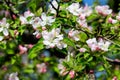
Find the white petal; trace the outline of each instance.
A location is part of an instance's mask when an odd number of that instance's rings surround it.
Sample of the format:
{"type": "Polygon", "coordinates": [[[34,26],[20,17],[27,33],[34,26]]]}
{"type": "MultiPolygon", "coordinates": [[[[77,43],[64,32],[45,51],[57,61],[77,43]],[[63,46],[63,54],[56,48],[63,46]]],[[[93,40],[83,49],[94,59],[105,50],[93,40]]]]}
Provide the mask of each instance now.
{"type": "Polygon", "coordinates": [[[49,45],[52,44],[48,41],[43,41],[44,45],[49,45]]]}
{"type": "Polygon", "coordinates": [[[45,20],[46,22],[46,18],[47,18],[45,13],[42,13],[41,17],[43,21],[45,20]]]}
{"type": "Polygon", "coordinates": [[[25,17],[21,16],[20,15],[20,20],[22,23],[23,24],[27,24],[27,19],[25,17]]]}
{"type": "Polygon", "coordinates": [[[9,34],[8,30],[5,28],[3,31],[4,36],[8,36],[9,34]]]}
{"type": "Polygon", "coordinates": [[[0,30],[1,33],[3,31],[3,27],[1,27],[0,30]]]}
{"type": "Polygon", "coordinates": [[[0,41],[4,40],[3,39],[3,36],[0,36],[0,41]]]}

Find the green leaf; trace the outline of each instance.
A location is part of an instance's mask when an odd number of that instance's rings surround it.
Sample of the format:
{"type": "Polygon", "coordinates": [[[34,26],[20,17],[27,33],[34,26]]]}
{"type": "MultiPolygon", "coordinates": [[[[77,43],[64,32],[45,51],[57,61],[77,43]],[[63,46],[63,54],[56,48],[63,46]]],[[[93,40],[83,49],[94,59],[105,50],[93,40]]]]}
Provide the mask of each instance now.
{"type": "Polygon", "coordinates": [[[14,53],[13,49],[8,49],[6,50],[7,54],[14,54],[14,53]]]}
{"type": "Polygon", "coordinates": [[[35,16],[40,16],[43,10],[41,9],[43,8],[39,8],[35,14],[37,15],[35,16]]]}
{"type": "Polygon", "coordinates": [[[75,44],[72,40],[68,38],[64,38],[63,40],[66,44],[75,48],[75,44]]]}
{"type": "Polygon", "coordinates": [[[104,69],[105,68],[101,65],[100,67],[99,65],[98,71],[103,71],[104,69]]]}
{"type": "Polygon", "coordinates": [[[76,2],[81,2],[83,0],[76,0],[76,2]]]}
{"type": "Polygon", "coordinates": [[[11,60],[11,64],[13,64],[17,61],[14,59],[14,56],[11,60]]]}
{"type": "Polygon", "coordinates": [[[88,37],[87,37],[86,33],[82,32],[81,31],[79,37],[80,35],[80,41],[85,42],[86,41],[88,37]]]}
{"type": "Polygon", "coordinates": [[[85,53],[84,56],[85,60],[88,56],[89,57],[90,54],[89,53],[85,53]]]}
{"type": "Polygon", "coordinates": [[[90,57],[87,61],[89,62],[93,60],[93,57],[90,57]]]}
{"type": "Polygon", "coordinates": [[[24,72],[27,73],[33,73],[35,71],[32,69],[25,69],[24,72]]]}
{"type": "Polygon", "coordinates": [[[88,17],[87,18],[88,21],[92,21],[100,17],[96,14],[92,14],[88,17]]]}
{"type": "Polygon", "coordinates": [[[31,59],[35,58],[36,57],[39,52],[40,54],[40,52],[44,47],[43,43],[39,42],[37,44],[33,46],[33,47],[29,52],[29,53],[28,57],[31,59]]]}

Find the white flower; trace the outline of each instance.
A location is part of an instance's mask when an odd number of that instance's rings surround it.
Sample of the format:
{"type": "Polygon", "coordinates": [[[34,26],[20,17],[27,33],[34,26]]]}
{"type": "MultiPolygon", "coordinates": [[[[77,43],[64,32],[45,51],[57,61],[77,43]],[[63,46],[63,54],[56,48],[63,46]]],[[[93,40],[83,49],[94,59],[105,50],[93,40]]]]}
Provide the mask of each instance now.
{"type": "Polygon", "coordinates": [[[94,51],[100,50],[107,51],[108,51],[108,49],[111,43],[108,41],[103,40],[102,38],[98,41],[97,42],[96,38],[91,38],[93,39],[88,39],[86,42],[93,52],[94,51]]]}
{"type": "Polygon", "coordinates": [[[73,30],[69,31],[68,36],[74,40],[77,41],[79,41],[79,34],[80,32],[76,30],[71,29],[73,30]]]}
{"type": "Polygon", "coordinates": [[[29,10],[25,12],[24,13],[24,17],[26,18],[34,16],[33,12],[32,14],[29,10]]]}
{"type": "Polygon", "coordinates": [[[108,51],[108,49],[111,43],[107,41],[103,42],[105,41],[101,41],[99,42],[98,43],[98,44],[101,50],[106,51],[108,51]]]}
{"type": "Polygon", "coordinates": [[[17,78],[18,73],[17,72],[15,73],[11,73],[9,76],[9,80],[19,80],[18,76],[17,78]]]}
{"type": "Polygon", "coordinates": [[[86,4],[84,8],[83,6],[83,12],[80,14],[84,14],[86,16],[90,16],[93,10],[92,9],[92,8],[87,5],[86,4]]]}
{"type": "Polygon", "coordinates": [[[79,16],[81,8],[80,9],[80,4],[78,3],[72,3],[67,9],[69,12],[76,16],[79,16]]]}
{"type": "Polygon", "coordinates": [[[35,15],[29,11],[27,11],[23,13],[25,14],[22,16],[21,14],[20,18],[21,24],[29,24],[29,21],[26,19],[29,17],[31,17],[35,15]]]}
{"type": "Polygon", "coordinates": [[[91,49],[92,51],[96,51],[100,49],[99,48],[98,44],[96,40],[96,38],[91,38],[93,39],[88,39],[86,42],[91,49]]]}
{"type": "Polygon", "coordinates": [[[46,30],[42,32],[42,35],[44,39],[43,44],[46,45],[46,48],[52,48],[56,46],[57,48],[61,49],[67,47],[67,45],[62,42],[63,38],[63,34],[60,35],[60,29],[58,28],[56,29],[52,29],[52,31],[50,32],[46,31],[46,30]]]}
{"type": "Polygon", "coordinates": [[[1,22],[0,20],[0,32],[2,32],[4,36],[8,36],[9,34],[8,27],[9,29],[9,23],[6,23],[6,18],[3,18],[1,22]]]}
{"type": "Polygon", "coordinates": [[[28,24],[28,23],[27,19],[23,16],[20,16],[21,25],[22,24],[28,24]]]}
{"type": "Polygon", "coordinates": [[[80,4],[78,3],[72,3],[67,9],[69,12],[76,16],[83,16],[84,14],[84,17],[89,16],[92,12],[92,8],[87,6],[87,5],[84,7],[80,7],[80,4]]]}
{"type": "Polygon", "coordinates": [[[56,2],[56,0],[53,0],[52,3],[49,5],[50,12],[54,14],[56,14],[56,10],[52,6],[53,5],[57,9],[58,8],[58,3],[56,2]],[[53,4],[51,5],[51,4],[53,4]]]}
{"type": "Polygon", "coordinates": [[[41,15],[41,20],[40,24],[43,28],[45,25],[50,25],[56,20],[52,17],[54,16],[46,16],[45,12],[44,14],[43,12],[41,15]]]}
{"type": "Polygon", "coordinates": [[[107,5],[103,6],[96,6],[95,8],[98,13],[104,16],[106,16],[112,13],[112,10],[108,8],[110,7],[107,5]]]}
{"type": "Polygon", "coordinates": [[[38,17],[35,18],[30,21],[30,24],[32,24],[33,28],[36,29],[39,27],[40,27],[41,23],[41,19],[38,17]]]}
{"type": "Polygon", "coordinates": [[[78,18],[77,21],[81,27],[83,27],[87,28],[88,26],[88,25],[85,19],[83,20],[82,20],[78,18]]]}

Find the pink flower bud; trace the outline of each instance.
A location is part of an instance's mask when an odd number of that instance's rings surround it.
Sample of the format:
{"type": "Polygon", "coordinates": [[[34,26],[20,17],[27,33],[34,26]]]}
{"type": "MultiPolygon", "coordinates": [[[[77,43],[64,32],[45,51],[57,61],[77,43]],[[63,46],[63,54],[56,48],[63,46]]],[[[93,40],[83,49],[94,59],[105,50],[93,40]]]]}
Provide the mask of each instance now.
{"type": "Polygon", "coordinates": [[[112,80],[118,80],[116,76],[114,76],[112,80]]]}
{"type": "Polygon", "coordinates": [[[16,37],[19,33],[17,30],[14,30],[14,34],[16,37]]]}
{"type": "Polygon", "coordinates": [[[36,33],[36,37],[37,39],[41,38],[41,36],[39,32],[37,35],[36,33]]]}
{"type": "Polygon", "coordinates": [[[29,44],[28,47],[28,48],[32,48],[34,45],[33,44],[29,44]]]}
{"type": "Polygon", "coordinates": [[[27,48],[22,46],[23,45],[19,45],[19,48],[20,54],[23,54],[27,52],[27,48]]]}
{"type": "Polygon", "coordinates": [[[112,17],[108,18],[108,22],[111,23],[112,23],[112,18],[110,18],[112,17]]]}
{"type": "Polygon", "coordinates": [[[69,72],[70,78],[72,78],[72,80],[75,76],[75,70],[74,72],[73,70],[69,72]]]}
{"type": "Polygon", "coordinates": [[[13,19],[16,19],[17,18],[14,14],[12,15],[13,19]]]}
{"type": "Polygon", "coordinates": [[[47,69],[43,67],[43,68],[40,69],[41,74],[42,73],[46,73],[47,71],[47,69]]]}
{"type": "Polygon", "coordinates": [[[45,29],[46,31],[46,27],[42,27],[43,32],[45,29]]]}
{"type": "Polygon", "coordinates": [[[94,74],[94,71],[92,70],[91,69],[89,73],[91,74],[94,74]]]}
{"type": "Polygon", "coordinates": [[[78,17],[82,20],[86,19],[85,18],[85,15],[83,14],[78,17]]]}
{"type": "Polygon", "coordinates": [[[72,35],[73,31],[71,31],[73,30],[69,31],[68,36],[71,37],[72,37],[72,35]]]}
{"type": "Polygon", "coordinates": [[[79,51],[81,52],[85,52],[87,50],[84,48],[80,48],[79,51]]]}
{"type": "Polygon", "coordinates": [[[3,65],[2,68],[2,70],[7,71],[7,66],[3,65]]]}

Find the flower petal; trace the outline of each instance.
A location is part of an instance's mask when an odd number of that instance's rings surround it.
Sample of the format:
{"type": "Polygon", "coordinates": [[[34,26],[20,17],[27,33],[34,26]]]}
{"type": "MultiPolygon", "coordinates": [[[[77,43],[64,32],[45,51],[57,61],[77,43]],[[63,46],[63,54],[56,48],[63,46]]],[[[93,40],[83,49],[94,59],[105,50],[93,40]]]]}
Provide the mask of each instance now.
{"type": "Polygon", "coordinates": [[[3,31],[4,36],[8,36],[9,34],[8,30],[5,28],[3,31]]]}
{"type": "Polygon", "coordinates": [[[0,36],[0,41],[4,40],[3,39],[3,36],[0,36]]]}

